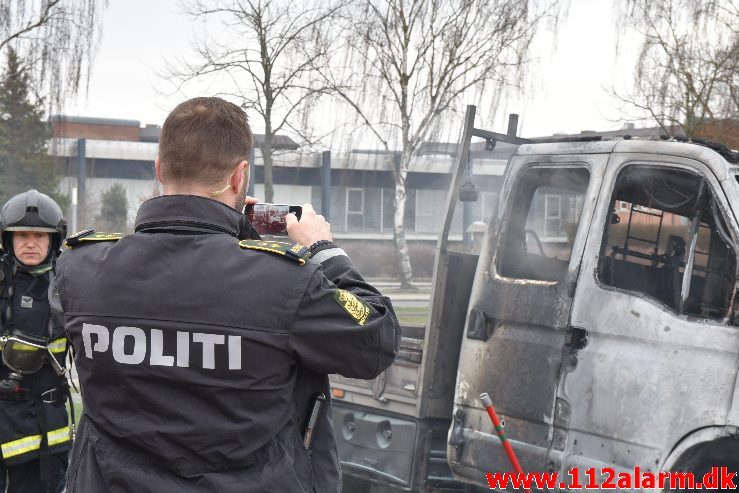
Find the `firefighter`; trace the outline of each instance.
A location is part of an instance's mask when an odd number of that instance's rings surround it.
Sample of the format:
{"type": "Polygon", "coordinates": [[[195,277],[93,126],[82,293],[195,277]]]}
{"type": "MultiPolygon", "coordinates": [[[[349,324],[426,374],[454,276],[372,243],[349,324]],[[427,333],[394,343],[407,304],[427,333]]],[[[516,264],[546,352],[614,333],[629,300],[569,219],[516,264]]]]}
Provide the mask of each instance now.
{"type": "Polygon", "coordinates": [[[71,432],[65,406],[69,393],[63,366],[66,358],[67,340],[62,326],[51,316],[48,293],[55,261],[66,232],[66,225],[60,206],[52,199],[34,189],[12,197],[0,210],[0,227],[3,252],[0,284],[2,288],[0,322],[0,343],[2,347],[2,363],[0,367],[0,443],[0,491],[5,491],[6,480],[8,493],[60,493],[64,488],[68,452],[71,442],[71,432]]]}
{"type": "Polygon", "coordinates": [[[333,243],[329,223],[305,203],[300,221],[288,215],[288,241],[260,241],[241,210],[253,137],[242,108],[218,98],[195,98],[177,106],[163,124],[155,171],[165,193],[144,203],[138,211],[134,233],[126,236],[88,231],[71,236],[58,262],[52,307],[64,319],[75,353],[85,410],[71,455],[68,476],[68,493],[125,491],[166,493],[195,492],[334,492],[340,491],[339,468],[331,423],[327,374],[338,373],[357,378],[373,378],[391,364],[399,348],[400,330],[390,302],[361,277],[344,251],[333,243]]]}

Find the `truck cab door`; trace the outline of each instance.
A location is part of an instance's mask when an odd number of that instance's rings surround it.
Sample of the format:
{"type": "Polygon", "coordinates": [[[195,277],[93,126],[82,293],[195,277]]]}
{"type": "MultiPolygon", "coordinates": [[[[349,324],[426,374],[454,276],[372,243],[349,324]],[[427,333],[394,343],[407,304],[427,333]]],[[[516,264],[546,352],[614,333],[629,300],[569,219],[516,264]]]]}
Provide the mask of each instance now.
{"type": "Polygon", "coordinates": [[[523,146],[510,162],[504,182],[497,217],[493,222],[477,268],[461,349],[454,404],[454,418],[448,441],[448,458],[455,475],[467,481],[485,485],[485,472],[513,470],[479,398],[480,393],[488,393],[505,425],[505,431],[525,471],[541,471],[558,466],[549,462],[550,451],[565,439],[555,434],[555,423],[562,413],[555,405],[558,384],[566,346],[577,343],[577,332],[570,331],[570,311],[584,247],[608,158],[608,149],[602,144],[584,144],[577,155],[526,155],[529,146],[523,146]]]}
{"type": "MultiPolygon", "coordinates": [[[[732,406],[736,406],[737,364],[739,357],[739,332],[731,319],[737,275],[737,224],[715,171],[699,160],[679,156],[674,147],[655,149],[635,147],[640,143],[623,142],[626,151],[612,154],[604,181],[601,204],[596,208],[572,311],[572,323],[587,334],[587,343],[562,378],[560,400],[572,403],[562,471],[574,467],[655,468],[660,466],[677,443],[696,430],[733,425],[732,406]]],[[[718,455],[712,465],[723,466],[718,455]]],[[[727,452],[736,455],[736,448],[726,448],[727,452]]]]}

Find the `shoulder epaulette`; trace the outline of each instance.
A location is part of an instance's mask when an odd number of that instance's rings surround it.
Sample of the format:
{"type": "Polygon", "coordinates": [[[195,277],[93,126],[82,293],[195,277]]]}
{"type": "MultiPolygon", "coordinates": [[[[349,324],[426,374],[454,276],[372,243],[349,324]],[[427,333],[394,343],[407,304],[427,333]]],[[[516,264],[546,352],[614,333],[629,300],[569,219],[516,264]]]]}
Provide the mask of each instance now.
{"type": "Polygon", "coordinates": [[[293,242],[277,241],[249,240],[241,240],[238,245],[243,249],[254,250],[268,252],[280,255],[295,261],[301,265],[305,264],[308,257],[309,249],[301,244],[293,242]]]}
{"type": "Polygon", "coordinates": [[[89,229],[87,230],[83,230],[68,237],[65,242],[66,246],[71,248],[89,242],[117,241],[123,237],[124,233],[111,233],[97,232],[93,229],[89,229]]]}

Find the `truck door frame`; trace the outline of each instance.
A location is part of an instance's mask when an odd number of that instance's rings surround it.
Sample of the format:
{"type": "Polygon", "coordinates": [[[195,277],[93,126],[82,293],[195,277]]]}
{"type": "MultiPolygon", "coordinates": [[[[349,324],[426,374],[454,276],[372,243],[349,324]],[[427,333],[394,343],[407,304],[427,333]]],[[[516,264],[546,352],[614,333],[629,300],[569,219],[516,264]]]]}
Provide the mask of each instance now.
{"type": "MultiPolygon", "coordinates": [[[[576,151],[565,154],[554,143],[535,156],[522,148],[510,161],[499,203],[505,205],[491,221],[488,237],[476,275],[466,325],[467,334],[463,340],[454,405],[454,422],[449,438],[448,454],[453,471],[465,480],[485,485],[483,472],[511,470],[501,446],[478,399],[479,392],[489,392],[499,412],[507,422],[506,434],[514,447],[524,470],[541,471],[547,467],[549,453],[554,443],[555,398],[558,385],[562,354],[574,338],[569,326],[570,305],[586,242],[612,143],[583,143],[576,151]],[[501,233],[507,230],[517,184],[528,168],[535,167],[569,167],[587,169],[589,176],[582,212],[564,279],[554,282],[511,278],[500,275],[496,266],[503,239],[501,233]],[[552,378],[547,391],[552,398],[540,407],[546,415],[538,418],[539,424],[535,427],[532,418],[520,415],[520,410],[511,407],[505,396],[496,395],[496,389],[511,396],[517,390],[506,386],[502,379],[488,378],[488,374],[512,370],[496,360],[494,371],[490,371],[495,355],[495,344],[509,336],[516,338],[527,331],[510,323],[511,317],[540,331],[549,338],[551,346],[546,350],[545,366],[552,378]],[[534,300],[539,295],[540,306],[523,306],[525,300],[534,300]],[[556,307],[542,307],[546,300],[560,300],[556,307]],[[509,291],[508,295],[498,296],[500,290],[509,291]],[[546,297],[543,291],[552,291],[546,297]]],[[[512,357],[509,363],[524,375],[528,370],[524,359],[512,357]]],[[[530,337],[527,342],[519,345],[524,353],[533,354],[538,344],[530,337]]],[[[534,381],[538,376],[530,374],[524,376],[520,383],[534,381]]],[[[521,386],[519,394],[525,393],[521,386]]]]}

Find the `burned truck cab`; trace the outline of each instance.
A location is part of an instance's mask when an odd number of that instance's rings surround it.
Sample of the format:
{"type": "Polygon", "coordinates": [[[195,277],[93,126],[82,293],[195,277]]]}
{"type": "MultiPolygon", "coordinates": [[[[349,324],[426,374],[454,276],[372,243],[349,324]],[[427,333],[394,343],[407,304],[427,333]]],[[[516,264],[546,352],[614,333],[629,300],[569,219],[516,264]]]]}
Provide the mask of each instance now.
{"type": "Polygon", "coordinates": [[[486,474],[513,470],[479,396],[488,393],[503,422],[503,430],[525,472],[557,474],[564,486],[572,485],[571,471],[598,484],[604,467],[617,473],[679,471],[699,476],[715,467],[739,470],[739,282],[737,255],[739,240],[739,153],[722,148],[670,140],[590,140],[534,143],[515,136],[515,123],[506,135],[474,128],[475,107],[468,106],[436,255],[430,313],[426,326],[404,327],[400,353],[394,364],[372,382],[332,376],[333,418],[346,490],[366,493],[476,491],[489,490],[486,474]],[[448,239],[473,136],[486,140],[486,149],[504,141],[512,146],[499,198],[492,211],[480,252],[459,250],[448,239]]]}
{"type": "Polygon", "coordinates": [[[739,194],[737,154],[688,143],[661,141],[616,140],[599,142],[568,142],[519,145],[507,169],[497,213],[491,221],[475,275],[462,339],[447,454],[454,475],[463,481],[486,487],[485,473],[513,470],[478,398],[487,392],[505,423],[505,432],[525,472],[557,472],[564,479],[573,468],[656,471],[677,470],[701,474],[714,466],[739,469],[739,382],[739,329],[737,317],[737,265],[739,194]]]}

